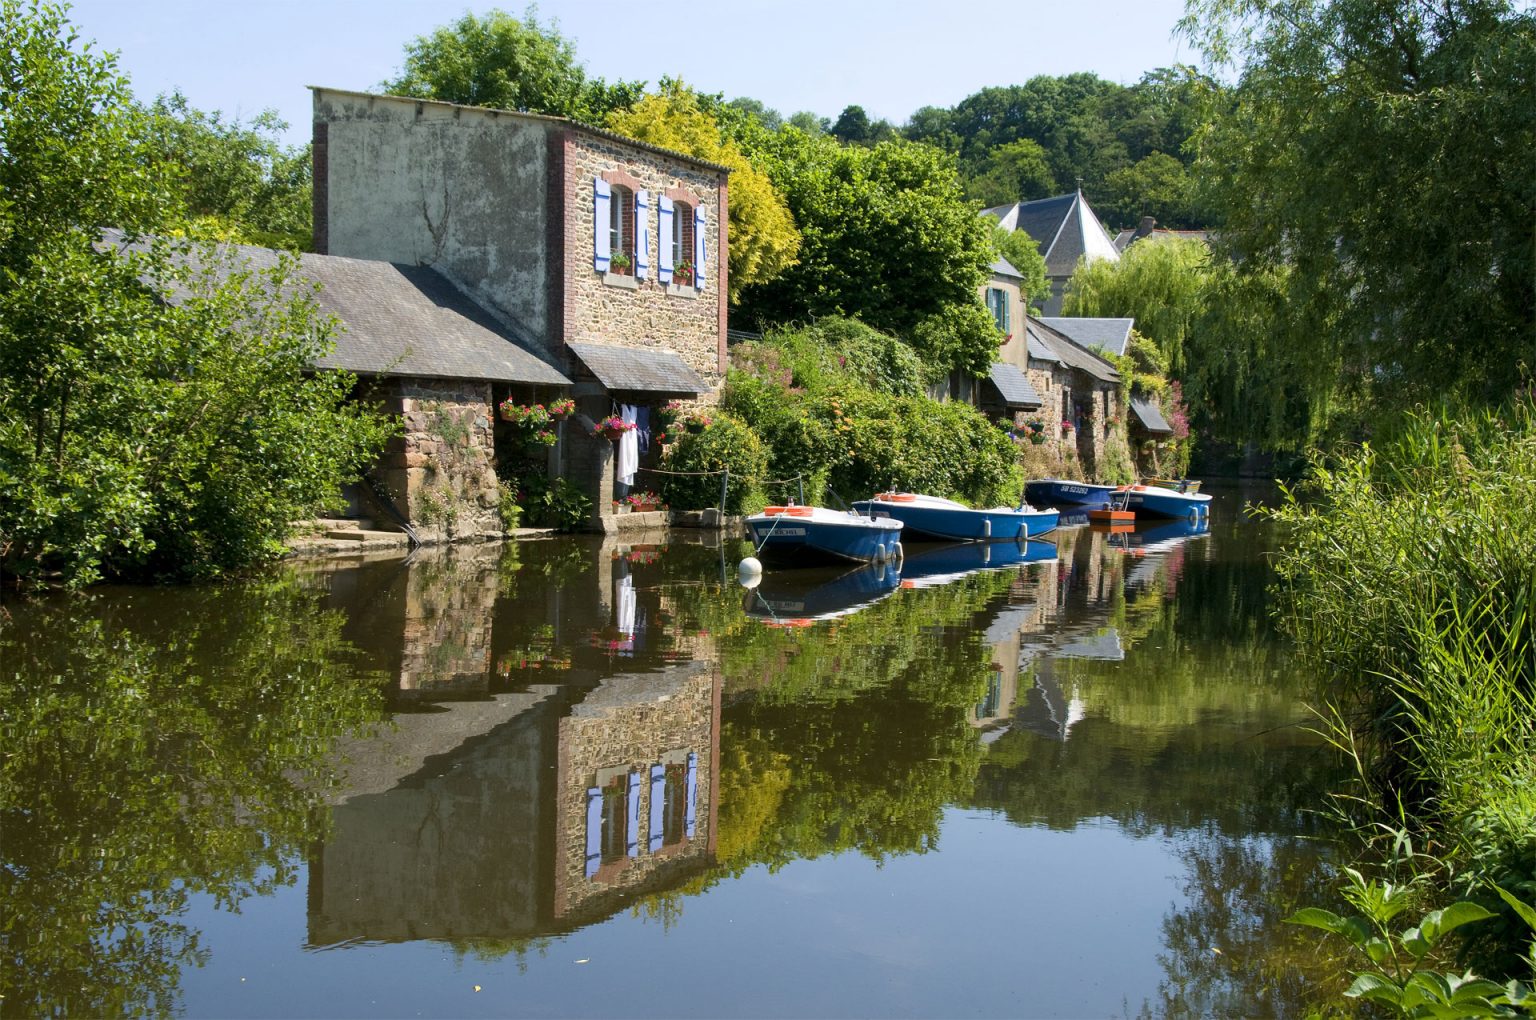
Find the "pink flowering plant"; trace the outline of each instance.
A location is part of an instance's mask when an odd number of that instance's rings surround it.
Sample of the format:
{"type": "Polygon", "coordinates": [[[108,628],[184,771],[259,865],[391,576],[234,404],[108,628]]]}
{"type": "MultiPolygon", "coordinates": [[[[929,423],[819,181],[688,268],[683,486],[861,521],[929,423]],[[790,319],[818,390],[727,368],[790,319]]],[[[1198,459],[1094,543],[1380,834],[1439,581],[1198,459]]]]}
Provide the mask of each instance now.
{"type": "Polygon", "coordinates": [[[667,509],[661,498],[657,493],[650,491],[631,493],[623,498],[622,503],[632,509],[638,509],[644,507],[654,507],[662,509],[667,509]]]}
{"type": "Polygon", "coordinates": [[[567,416],[575,411],[575,401],[571,398],[559,398],[550,402],[548,406],[548,411],[552,416],[559,417],[567,416]]]}
{"type": "Polygon", "coordinates": [[[636,424],[625,421],[621,416],[611,415],[596,423],[594,433],[614,437],[635,430],[636,424]]]}
{"type": "Polygon", "coordinates": [[[510,398],[498,405],[502,419],[510,423],[532,430],[551,424],[552,416],[544,404],[521,404],[510,398]]]}

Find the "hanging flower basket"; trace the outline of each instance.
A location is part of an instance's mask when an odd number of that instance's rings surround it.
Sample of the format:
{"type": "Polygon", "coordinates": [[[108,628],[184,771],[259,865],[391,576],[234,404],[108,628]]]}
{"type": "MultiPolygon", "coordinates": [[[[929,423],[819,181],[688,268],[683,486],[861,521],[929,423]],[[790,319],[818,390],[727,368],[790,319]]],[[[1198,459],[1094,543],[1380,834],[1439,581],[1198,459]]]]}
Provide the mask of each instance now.
{"type": "Polygon", "coordinates": [[[688,419],[686,423],[687,430],[692,433],[701,433],[713,423],[709,417],[700,415],[688,419]]]}
{"type": "Polygon", "coordinates": [[[636,424],[624,421],[620,416],[610,416],[596,423],[594,434],[612,440],[620,439],[624,434],[635,430],[636,424]]]}
{"type": "Polygon", "coordinates": [[[575,401],[571,398],[560,398],[550,402],[548,409],[549,414],[555,419],[563,419],[575,412],[575,401]]]}
{"type": "Polygon", "coordinates": [[[532,430],[537,430],[549,424],[553,420],[549,411],[543,404],[526,405],[517,403],[514,399],[510,398],[497,405],[501,420],[532,430]]]}

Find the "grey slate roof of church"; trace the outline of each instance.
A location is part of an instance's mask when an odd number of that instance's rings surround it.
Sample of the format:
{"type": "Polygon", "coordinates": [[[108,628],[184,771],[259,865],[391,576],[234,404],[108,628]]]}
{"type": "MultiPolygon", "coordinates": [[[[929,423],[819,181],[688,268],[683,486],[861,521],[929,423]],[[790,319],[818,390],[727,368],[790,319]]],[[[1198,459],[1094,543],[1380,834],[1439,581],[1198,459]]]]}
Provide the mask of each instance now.
{"type": "Polygon", "coordinates": [[[1125,355],[1130,333],[1134,325],[1134,318],[1058,317],[1041,316],[1040,320],[1065,335],[1079,345],[1088,349],[1099,347],[1117,356],[1125,355]]]}
{"type": "MultiPolygon", "coordinates": [[[[553,386],[571,386],[570,380],[523,345],[497,319],[431,268],[307,253],[299,255],[299,276],[321,286],[314,298],[321,311],[340,319],[334,349],[315,363],[318,368],[340,369],[361,374],[483,380],[553,386]]],[[[221,278],[243,271],[257,271],[274,268],[285,253],[250,245],[220,246],[234,258],[215,267],[221,278]]],[[[142,243],[127,245],[121,231],[103,231],[103,244],[116,248],[143,248],[142,243]]],[[[187,291],[179,289],[166,297],[172,301],[183,300],[187,291]]]]}
{"type": "Polygon", "coordinates": [[[692,396],[709,391],[709,386],[673,352],[659,349],[646,350],[602,344],[569,341],[567,345],[604,387],[612,391],[640,392],[674,396],[692,396]]]}
{"type": "Polygon", "coordinates": [[[1002,396],[1006,406],[1012,408],[1034,409],[1042,406],[1043,401],[1023,372],[1014,365],[1003,362],[995,362],[990,365],[989,377],[991,382],[1002,396]]]}
{"type": "Polygon", "coordinates": [[[1047,277],[1065,278],[1073,272],[1079,259],[1086,255],[1113,259],[1118,256],[1113,238],[1094,214],[1079,191],[1068,194],[987,209],[983,212],[998,219],[1001,225],[1011,230],[1022,230],[1037,242],[1045,262],[1047,277]]]}

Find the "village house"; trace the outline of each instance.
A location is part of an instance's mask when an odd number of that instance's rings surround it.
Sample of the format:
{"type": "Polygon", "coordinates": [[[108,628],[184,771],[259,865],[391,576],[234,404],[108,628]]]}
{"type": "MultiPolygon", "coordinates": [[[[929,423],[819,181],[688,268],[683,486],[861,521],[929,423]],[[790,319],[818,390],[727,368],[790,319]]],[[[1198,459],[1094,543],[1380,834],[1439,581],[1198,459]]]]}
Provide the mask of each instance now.
{"type": "Polygon", "coordinates": [[[406,322],[365,346],[344,335],[328,365],[363,375],[370,396],[404,418],[407,431],[386,454],[381,473],[402,516],[449,539],[492,528],[486,481],[515,457],[550,479],[564,479],[593,501],[592,526],[601,526],[626,488],[655,484],[643,477],[660,452],[650,440],[658,406],[670,400],[713,401],[725,371],[728,169],[565,119],[317,87],[313,90],[314,246],[317,255],[391,266],[392,277],[370,296],[385,309],[421,301],[427,284],[480,329],[478,346],[455,335],[415,333],[406,322]],[[535,442],[496,412],[503,402],[529,407],[559,395],[575,399],[575,414],[549,425],[553,445],[535,442]],[[616,441],[594,433],[596,423],[613,415],[635,426],[630,437],[616,441]]]}
{"type": "Polygon", "coordinates": [[[1046,425],[1048,435],[1058,436],[1078,458],[1085,478],[1098,477],[1105,462],[1106,444],[1120,428],[1128,411],[1123,405],[1120,373],[1108,360],[1080,346],[1033,315],[1026,320],[1025,335],[1028,383],[1043,397],[1039,415],[1046,425]]]}
{"type": "Polygon", "coordinates": [[[1003,336],[997,359],[990,367],[989,374],[977,389],[975,402],[982,411],[995,419],[1018,423],[1042,407],[1043,399],[1027,378],[1028,357],[1023,328],[1026,318],[1026,296],[1022,292],[1023,275],[1005,259],[1000,257],[991,265],[989,279],[982,289],[982,299],[1003,336]]]}

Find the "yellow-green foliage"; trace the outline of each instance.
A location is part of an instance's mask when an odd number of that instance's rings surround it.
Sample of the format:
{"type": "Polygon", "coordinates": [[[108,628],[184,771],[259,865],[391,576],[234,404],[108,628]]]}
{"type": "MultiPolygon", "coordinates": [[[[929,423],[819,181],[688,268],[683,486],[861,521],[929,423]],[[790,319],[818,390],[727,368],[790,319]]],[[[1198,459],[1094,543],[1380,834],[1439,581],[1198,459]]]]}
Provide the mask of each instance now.
{"type": "Polygon", "coordinates": [[[742,288],[772,279],[795,262],[801,239],[787,205],[764,173],[755,168],[735,143],[723,137],[716,120],[701,108],[697,96],[679,81],[667,81],[659,92],[648,95],[630,108],[616,110],[608,116],[606,127],[618,133],[729,167],[729,299],[734,305],[742,288]]]}

